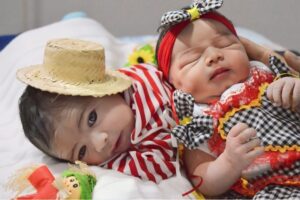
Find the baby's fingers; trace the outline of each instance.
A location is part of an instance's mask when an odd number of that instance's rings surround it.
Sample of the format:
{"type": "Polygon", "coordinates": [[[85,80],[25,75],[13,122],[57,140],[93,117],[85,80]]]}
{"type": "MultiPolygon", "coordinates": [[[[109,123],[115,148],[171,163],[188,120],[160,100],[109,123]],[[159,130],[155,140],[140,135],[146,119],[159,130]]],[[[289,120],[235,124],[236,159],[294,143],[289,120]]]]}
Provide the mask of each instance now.
{"type": "Polygon", "coordinates": [[[251,139],[247,142],[241,146],[241,150],[242,152],[246,152],[249,153],[249,152],[254,150],[257,147],[261,146],[260,144],[261,142],[259,138],[253,138],[251,139]]]}
{"type": "Polygon", "coordinates": [[[294,86],[293,93],[293,95],[292,100],[293,98],[292,109],[294,111],[300,111],[300,80],[296,80],[296,82],[294,86]]]}
{"type": "Polygon", "coordinates": [[[236,137],[239,143],[242,144],[248,143],[249,141],[253,140],[253,139],[256,135],[256,130],[252,128],[248,128],[244,130],[236,137]]]}
{"type": "Polygon", "coordinates": [[[282,92],[282,107],[285,108],[289,108],[293,105],[292,104],[291,100],[294,88],[294,81],[286,81],[283,87],[282,92]]]}
{"type": "Polygon", "coordinates": [[[276,81],[271,84],[270,85],[267,90],[267,97],[268,97],[270,101],[274,102],[276,106],[280,106],[282,104],[281,99],[282,90],[284,85],[285,84],[281,81],[276,81]]]}
{"type": "Polygon", "coordinates": [[[264,147],[260,146],[258,147],[256,147],[247,153],[246,157],[251,161],[252,161],[256,158],[264,153],[264,147]]]}
{"type": "Polygon", "coordinates": [[[248,128],[248,125],[244,123],[239,123],[234,126],[232,128],[229,132],[228,136],[229,138],[238,136],[239,134],[240,136],[240,133],[248,128]]]}

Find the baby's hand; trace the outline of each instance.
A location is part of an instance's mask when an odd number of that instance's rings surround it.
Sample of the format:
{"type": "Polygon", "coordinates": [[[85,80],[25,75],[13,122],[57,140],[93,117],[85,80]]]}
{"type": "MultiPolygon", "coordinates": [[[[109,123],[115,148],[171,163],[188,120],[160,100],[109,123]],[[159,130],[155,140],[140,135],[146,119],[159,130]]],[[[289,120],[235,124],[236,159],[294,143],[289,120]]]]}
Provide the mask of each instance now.
{"type": "Polygon", "coordinates": [[[274,102],[276,106],[281,106],[284,108],[290,108],[294,111],[299,111],[300,109],[300,79],[295,78],[291,77],[284,77],[286,78],[279,79],[270,84],[270,85],[267,90],[267,97],[268,97],[270,101],[274,102]]]}
{"type": "Polygon", "coordinates": [[[235,168],[233,169],[239,170],[240,172],[250,165],[256,157],[260,155],[264,152],[263,147],[260,146],[260,141],[256,136],[256,130],[252,128],[248,127],[248,125],[243,123],[239,123],[233,127],[230,131],[227,137],[226,146],[224,152],[224,156],[227,161],[235,168]]]}

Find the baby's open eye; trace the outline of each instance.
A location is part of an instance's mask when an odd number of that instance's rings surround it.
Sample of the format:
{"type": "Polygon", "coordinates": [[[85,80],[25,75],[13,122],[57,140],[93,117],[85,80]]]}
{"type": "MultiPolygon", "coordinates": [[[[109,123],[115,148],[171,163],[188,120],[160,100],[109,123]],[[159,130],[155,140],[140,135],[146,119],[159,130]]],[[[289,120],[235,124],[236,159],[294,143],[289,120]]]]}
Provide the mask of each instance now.
{"type": "Polygon", "coordinates": [[[94,110],[89,114],[88,119],[88,126],[91,127],[94,125],[97,119],[97,114],[95,110],[94,110]]]}
{"type": "Polygon", "coordinates": [[[84,158],[86,151],[86,145],[85,145],[81,147],[78,154],[78,160],[82,160],[84,158]]]}

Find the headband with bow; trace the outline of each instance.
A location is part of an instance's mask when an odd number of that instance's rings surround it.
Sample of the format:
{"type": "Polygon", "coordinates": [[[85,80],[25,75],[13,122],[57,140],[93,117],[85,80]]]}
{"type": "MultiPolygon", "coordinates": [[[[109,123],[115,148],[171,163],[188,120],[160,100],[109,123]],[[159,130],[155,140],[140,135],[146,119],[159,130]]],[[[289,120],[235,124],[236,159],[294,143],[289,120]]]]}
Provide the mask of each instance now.
{"type": "Polygon", "coordinates": [[[194,0],[194,2],[189,8],[191,9],[184,9],[176,11],[170,11],[164,14],[161,19],[161,24],[158,30],[161,31],[162,29],[160,42],[157,45],[156,54],[158,67],[163,73],[163,75],[168,81],[169,77],[169,72],[173,47],[177,37],[180,33],[188,24],[197,19],[209,19],[217,21],[221,23],[227,27],[236,37],[237,35],[236,30],[231,22],[226,17],[222,15],[217,12],[212,12],[216,9],[220,8],[223,4],[223,0],[194,0]]]}
{"type": "Polygon", "coordinates": [[[215,10],[221,7],[223,3],[223,0],[194,0],[193,4],[189,7],[191,8],[186,10],[170,11],[168,12],[163,15],[161,19],[161,27],[174,25],[184,21],[190,20],[191,21],[199,18],[200,16],[213,10],[215,10]]]}

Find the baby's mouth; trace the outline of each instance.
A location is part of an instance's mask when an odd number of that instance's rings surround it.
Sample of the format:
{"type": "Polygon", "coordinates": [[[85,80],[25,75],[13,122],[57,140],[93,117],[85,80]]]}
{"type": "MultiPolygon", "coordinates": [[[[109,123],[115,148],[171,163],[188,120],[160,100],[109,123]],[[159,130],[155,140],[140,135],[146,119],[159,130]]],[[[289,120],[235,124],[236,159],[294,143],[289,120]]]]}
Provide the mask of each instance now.
{"type": "Polygon", "coordinates": [[[210,78],[210,80],[212,80],[217,77],[229,71],[230,70],[222,67],[217,69],[216,69],[210,78]]]}

